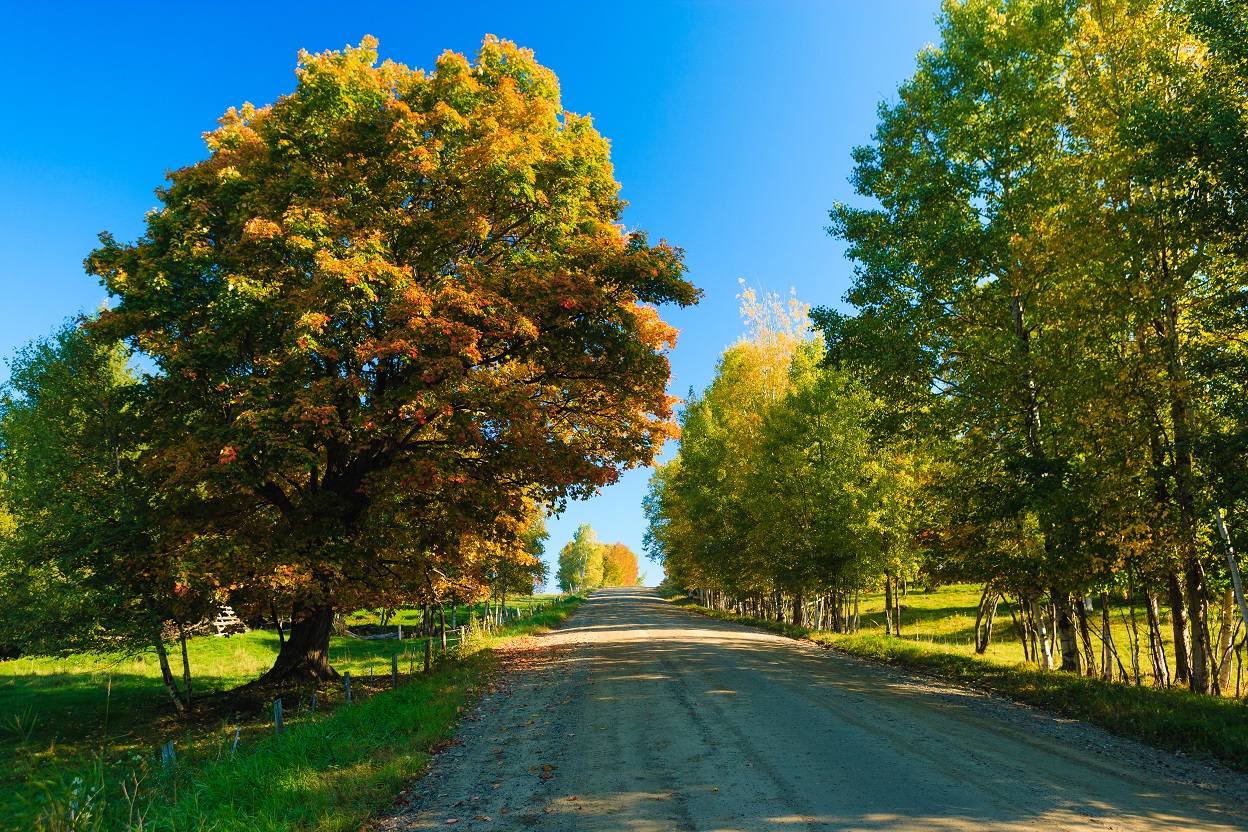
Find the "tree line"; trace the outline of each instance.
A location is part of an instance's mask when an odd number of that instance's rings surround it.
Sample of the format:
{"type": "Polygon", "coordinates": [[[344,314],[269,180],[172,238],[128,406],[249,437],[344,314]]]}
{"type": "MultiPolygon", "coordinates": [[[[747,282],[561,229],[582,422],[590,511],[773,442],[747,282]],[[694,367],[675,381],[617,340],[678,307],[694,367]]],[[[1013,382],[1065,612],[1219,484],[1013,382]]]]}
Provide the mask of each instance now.
{"type": "Polygon", "coordinates": [[[1248,513],[1248,386],[1245,198],[1248,194],[1248,7],[1219,2],[970,0],[946,3],[938,21],[940,42],[920,53],[915,72],[880,109],[873,141],[854,150],[853,184],[863,203],[834,205],[829,233],[844,244],[855,271],[844,309],[811,311],[817,338],[802,335],[801,318],[772,299],[744,298],[755,331],[723,355],[714,383],[683,412],[681,455],[656,472],[648,501],[650,547],[681,583],[802,621],[809,609],[837,629],[852,627],[856,591],[884,587],[889,607],[898,581],[975,580],[984,586],[976,648],[984,650],[999,598],[1014,599],[1026,657],[1042,666],[1226,694],[1245,632],[1232,552],[1248,513]],[[1112,603],[1131,610],[1130,645],[1111,650],[1108,615],[1112,603]],[[1090,598],[1100,599],[1101,622],[1088,615],[1090,598]]]}
{"type": "Polygon", "coordinates": [[[207,158],[169,174],[141,238],[126,244],[105,233],[85,264],[109,292],[108,306],[17,353],[0,407],[0,642],[28,652],[155,648],[174,702],[190,702],[185,630],[227,602],[243,615],[289,622],[268,681],[331,677],[327,644],[335,616],[350,610],[463,602],[543,578],[541,517],[653,460],[657,448],[674,432],[667,352],[676,336],[656,307],[695,304],[701,293],[685,278],[682,251],[625,228],[607,143],[587,118],[562,109],[557,78],[526,50],[489,36],[474,59],[447,51],[429,73],[378,59],[374,38],[336,53],[300,54],[295,91],[264,107],[230,108],[207,138],[207,158]],[[185,673],[182,690],[170,668],[168,648],[181,642],[185,673]]]}

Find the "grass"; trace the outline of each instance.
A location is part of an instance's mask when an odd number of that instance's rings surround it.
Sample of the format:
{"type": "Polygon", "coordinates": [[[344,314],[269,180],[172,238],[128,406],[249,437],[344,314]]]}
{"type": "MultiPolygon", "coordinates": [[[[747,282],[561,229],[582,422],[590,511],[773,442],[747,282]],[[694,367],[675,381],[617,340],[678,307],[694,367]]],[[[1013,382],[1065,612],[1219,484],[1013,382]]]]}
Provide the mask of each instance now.
{"type": "Polygon", "coordinates": [[[722,620],[734,621],[811,642],[852,655],[927,672],[956,683],[983,688],[1062,715],[1090,722],[1118,736],[1139,740],[1159,748],[1217,759],[1238,770],[1248,770],[1248,707],[1239,699],[1196,695],[1184,690],[1110,682],[1059,672],[1046,672],[1021,661],[1021,648],[1015,640],[1013,661],[1003,647],[1009,641],[1002,637],[997,650],[980,657],[973,652],[973,625],[979,594],[974,588],[953,587],[926,594],[911,593],[908,599],[916,602],[903,620],[903,638],[882,635],[882,611],[878,630],[869,629],[865,613],[862,632],[855,635],[832,633],[708,609],[678,592],[668,592],[666,598],[676,604],[722,620]],[[968,632],[969,643],[961,637],[968,632]]]}
{"type": "MultiPolygon", "coordinates": [[[[576,607],[577,598],[510,624],[494,635],[480,634],[462,648],[450,648],[428,676],[420,674],[420,642],[331,640],[331,659],[337,670],[352,672],[353,703],[347,708],[338,684],[318,689],[315,715],[309,714],[313,689],[282,692],[286,730],[279,739],[272,730],[272,700],[247,691],[206,695],[191,718],[173,717],[152,658],[72,656],[66,659],[21,659],[0,664],[0,728],[12,721],[38,719],[26,740],[8,733],[0,750],[0,828],[28,829],[263,830],[354,830],[397,797],[401,789],[422,770],[432,749],[450,734],[459,713],[496,667],[492,648],[501,640],[558,626],[576,607]],[[177,763],[169,772],[160,765],[157,748],[173,739],[177,763]],[[390,656],[399,648],[402,683],[390,691],[390,656]],[[71,824],[67,815],[76,801],[78,818],[71,824]]],[[[189,644],[200,690],[227,690],[253,680],[271,664],[277,645],[274,633],[260,631],[228,638],[198,637],[189,644]]]]}

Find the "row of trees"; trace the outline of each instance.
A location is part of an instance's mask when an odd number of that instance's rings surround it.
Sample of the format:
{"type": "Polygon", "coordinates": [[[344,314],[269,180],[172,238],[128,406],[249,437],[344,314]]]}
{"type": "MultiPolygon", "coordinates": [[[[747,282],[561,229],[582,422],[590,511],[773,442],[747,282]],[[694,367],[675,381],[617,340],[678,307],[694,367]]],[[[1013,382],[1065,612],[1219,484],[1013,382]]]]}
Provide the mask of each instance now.
{"type": "MultiPolygon", "coordinates": [[[[705,522],[705,506],[680,507],[693,488],[702,420],[723,419],[714,403],[744,355],[766,342],[758,336],[726,353],[714,386],[686,412],[680,459],[657,474],[651,500],[653,545],[689,583],[734,593],[764,585],[792,595],[838,585],[838,574],[925,574],[932,580],[973,579],[985,584],[985,611],[1006,593],[1017,598],[1028,622],[1028,657],[1073,672],[1097,672],[1096,632],[1080,599],[1122,597],[1141,608],[1147,634],[1134,637],[1135,675],[1208,693],[1228,689],[1236,634],[1244,631],[1229,545],[1248,512],[1248,444],[1245,247],[1248,242],[1248,13],[1243,5],[1216,2],[971,0],[947,4],[939,20],[941,43],[919,55],[917,71],[881,109],[874,142],[855,151],[854,186],[876,207],[835,206],[830,233],[846,243],[856,274],[846,298],[854,314],[819,308],[812,314],[825,346],[794,347],[783,385],[758,385],[778,414],[757,416],[760,460],[791,469],[821,507],[833,500],[832,529],[776,552],[811,552],[758,573],[762,583],[737,584],[756,564],[750,549],[716,556],[700,528],[684,539],[683,517],[705,522]],[[824,494],[811,468],[830,445],[861,460],[865,477],[837,471],[824,494]],[[799,415],[804,388],[818,399],[819,419],[845,418],[835,444],[816,441],[799,415]],[[1163,644],[1163,607],[1168,607],[1176,667],[1171,669],[1163,644]],[[826,351],[823,366],[807,371],[805,350],[826,351]]],[[[763,501],[784,497],[788,476],[758,474],[763,501]]],[[[759,528],[766,513],[743,509],[739,528],[759,528]]],[[[806,533],[805,519],[759,535],[806,533]]],[[[735,460],[719,469],[730,483],[735,460]]]]}
{"type": "Polygon", "coordinates": [[[597,588],[605,587],[638,586],[644,578],[644,574],[639,574],[639,562],[636,554],[622,543],[605,544],[598,541],[590,524],[580,524],[572,539],[559,552],[556,579],[560,592],[582,594],[597,588]]]}
{"type": "Polygon", "coordinates": [[[561,109],[557,78],[522,48],[490,37],[473,61],[448,51],[431,73],[377,60],[376,42],[319,55],[301,54],[295,91],[267,107],[231,109],[207,137],[208,158],[170,174],[142,238],[126,245],[105,234],[86,262],[113,298],[109,307],[17,355],[0,411],[0,639],[30,651],[154,645],[176,702],[190,699],[168,670],[166,642],[220,605],[291,622],[268,680],[333,676],[326,653],[334,615],[346,610],[470,600],[493,588],[531,584],[540,560],[541,516],[616,480],[621,470],[648,464],[673,429],[667,353],[676,336],[655,307],[697,302],[679,250],[624,229],[606,141],[585,118],[561,109]]]}

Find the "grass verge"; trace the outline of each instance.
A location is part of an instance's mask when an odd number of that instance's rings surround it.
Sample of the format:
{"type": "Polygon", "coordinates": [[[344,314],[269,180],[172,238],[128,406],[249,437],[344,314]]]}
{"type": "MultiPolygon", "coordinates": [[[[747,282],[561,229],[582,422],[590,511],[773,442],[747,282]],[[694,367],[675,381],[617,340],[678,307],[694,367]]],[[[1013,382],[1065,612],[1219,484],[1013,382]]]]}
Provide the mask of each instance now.
{"type": "Polygon", "coordinates": [[[1086,721],[1118,736],[1138,740],[1158,748],[1217,759],[1235,769],[1248,772],[1248,708],[1240,699],[1195,695],[1186,690],[1143,687],[1041,670],[1023,663],[1011,664],[953,652],[934,645],[880,635],[840,634],[708,609],[680,593],[668,592],[664,597],[674,604],[717,619],[739,623],[813,643],[851,655],[926,672],[952,682],[988,690],[1061,715],[1086,721]]]}
{"type": "Polygon", "coordinates": [[[0,819],[0,827],[27,830],[214,830],[218,832],[282,832],[288,830],[353,831],[397,799],[403,787],[423,771],[433,751],[452,734],[462,710],[471,701],[497,665],[493,648],[512,638],[546,631],[560,625],[577,607],[581,599],[571,599],[445,653],[428,675],[416,674],[390,691],[388,654],[384,683],[374,686],[352,667],[354,699],[350,706],[327,690],[319,691],[316,714],[309,714],[310,695],[295,708],[287,704],[286,731],[275,736],[270,717],[258,716],[240,723],[237,719],[199,726],[183,734],[176,764],[167,770],[148,755],[136,754],[123,775],[102,752],[90,766],[38,766],[38,758],[49,750],[17,746],[17,777],[5,778],[24,782],[12,823],[0,819]],[[241,742],[234,751],[235,729],[241,742]]]}

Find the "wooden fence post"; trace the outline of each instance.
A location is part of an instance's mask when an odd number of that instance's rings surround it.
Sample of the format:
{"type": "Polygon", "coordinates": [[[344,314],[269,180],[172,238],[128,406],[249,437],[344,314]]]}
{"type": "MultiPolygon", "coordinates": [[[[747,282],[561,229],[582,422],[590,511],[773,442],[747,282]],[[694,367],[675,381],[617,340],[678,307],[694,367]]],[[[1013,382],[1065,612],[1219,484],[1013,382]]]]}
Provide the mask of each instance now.
{"type": "Polygon", "coordinates": [[[430,637],[425,640],[424,649],[424,671],[427,675],[430,672],[432,664],[432,645],[433,639],[430,637]]]}
{"type": "Polygon", "coordinates": [[[174,747],[174,741],[170,739],[161,749],[161,759],[163,769],[167,772],[173,768],[176,763],[176,757],[174,747]]]}
{"type": "Polygon", "coordinates": [[[392,653],[391,671],[392,673],[392,688],[398,688],[398,659],[397,652],[392,653]]]}
{"type": "Polygon", "coordinates": [[[317,700],[317,693],[314,691],[311,703],[309,718],[314,717],[315,713],[315,709],[317,700]]]}
{"type": "Polygon", "coordinates": [[[347,704],[352,703],[352,698],[350,680],[350,673],[348,671],[344,673],[344,681],[345,699],[347,704]]]}
{"type": "Polygon", "coordinates": [[[275,730],[275,734],[279,736],[283,733],[284,726],[282,704],[281,697],[274,700],[273,710],[275,730]]]}
{"type": "Polygon", "coordinates": [[[236,727],[234,739],[232,746],[230,758],[233,762],[239,740],[240,734],[240,729],[236,727]]]}

